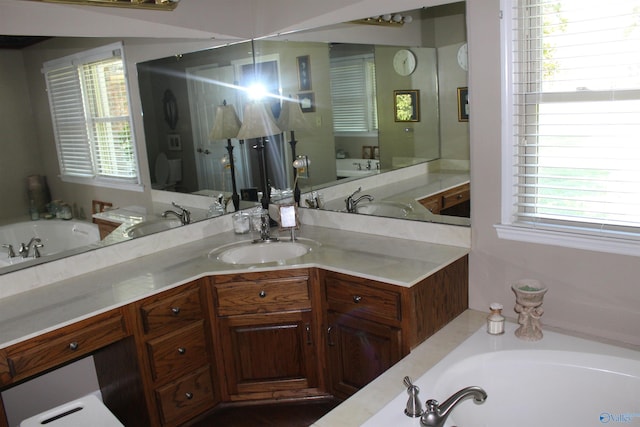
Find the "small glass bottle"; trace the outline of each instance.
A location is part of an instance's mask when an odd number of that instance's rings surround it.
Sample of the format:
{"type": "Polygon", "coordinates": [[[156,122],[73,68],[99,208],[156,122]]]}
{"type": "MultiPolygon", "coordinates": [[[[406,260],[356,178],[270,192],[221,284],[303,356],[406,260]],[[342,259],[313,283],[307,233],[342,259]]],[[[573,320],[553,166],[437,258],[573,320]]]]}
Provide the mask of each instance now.
{"type": "Polygon", "coordinates": [[[503,308],[502,304],[496,303],[491,303],[490,308],[491,313],[487,318],[487,332],[492,335],[499,335],[504,333],[504,325],[505,319],[501,313],[503,308]]]}
{"type": "Polygon", "coordinates": [[[29,212],[31,221],[32,220],[39,220],[40,218],[39,213],[36,206],[35,202],[32,198],[30,201],[30,203],[29,212]]]}

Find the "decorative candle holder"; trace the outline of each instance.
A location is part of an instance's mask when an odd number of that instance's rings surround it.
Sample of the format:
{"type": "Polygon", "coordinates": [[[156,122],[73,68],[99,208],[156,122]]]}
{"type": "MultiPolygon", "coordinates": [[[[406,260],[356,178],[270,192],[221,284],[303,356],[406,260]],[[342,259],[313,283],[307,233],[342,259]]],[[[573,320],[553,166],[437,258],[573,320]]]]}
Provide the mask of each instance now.
{"type": "Polygon", "coordinates": [[[518,318],[519,327],[515,332],[516,337],[526,341],[536,341],[542,339],[543,336],[540,319],[544,312],[542,307],[544,294],[549,290],[537,280],[524,279],[517,282],[517,283],[511,286],[516,296],[516,304],[514,308],[519,315],[518,318]]]}

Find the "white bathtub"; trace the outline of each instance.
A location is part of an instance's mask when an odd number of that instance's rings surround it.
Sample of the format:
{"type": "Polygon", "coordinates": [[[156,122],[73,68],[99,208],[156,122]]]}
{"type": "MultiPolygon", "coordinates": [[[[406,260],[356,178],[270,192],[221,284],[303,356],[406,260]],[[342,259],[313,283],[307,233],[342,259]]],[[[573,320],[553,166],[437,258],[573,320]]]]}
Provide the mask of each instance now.
{"type": "MultiPolygon", "coordinates": [[[[47,256],[93,244],[100,241],[98,226],[92,223],[73,220],[54,219],[50,220],[29,221],[0,226],[0,245],[12,244],[16,256],[22,242],[27,244],[33,236],[40,238],[43,245],[39,250],[41,256],[47,256]]],[[[0,248],[0,267],[15,264],[25,260],[17,257],[10,260],[7,248],[0,248]]],[[[32,249],[28,255],[34,254],[32,249]]]]}
{"type": "MultiPolygon", "coordinates": [[[[530,427],[622,425],[640,426],[640,352],[546,331],[541,341],[530,343],[519,340],[512,335],[517,325],[507,324],[506,334],[499,336],[489,336],[483,327],[413,383],[420,387],[420,400],[423,404],[428,398],[442,402],[455,392],[467,386],[480,386],[487,392],[487,400],[482,404],[475,404],[471,398],[462,402],[451,412],[446,426],[473,427],[481,426],[502,427],[530,427]]],[[[385,427],[420,426],[419,418],[410,418],[403,414],[408,396],[404,391],[363,425],[369,427],[385,427]]]]}
{"type": "Polygon", "coordinates": [[[380,172],[379,160],[375,159],[344,158],[346,159],[336,159],[337,177],[360,177],[379,174],[380,172]]]}

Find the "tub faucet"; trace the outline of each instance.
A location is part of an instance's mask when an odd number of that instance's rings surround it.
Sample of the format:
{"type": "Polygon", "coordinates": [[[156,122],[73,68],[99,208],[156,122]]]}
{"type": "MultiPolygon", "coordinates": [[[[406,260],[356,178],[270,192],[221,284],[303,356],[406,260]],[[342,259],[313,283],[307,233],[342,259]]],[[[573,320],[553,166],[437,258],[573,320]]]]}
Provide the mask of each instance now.
{"type": "Polygon", "coordinates": [[[28,258],[29,254],[32,247],[34,248],[34,258],[39,258],[40,256],[38,249],[39,248],[43,247],[42,243],[40,238],[34,237],[30,239],[29,244],[20,243],[20,247],[18,251],[19,255],[23,258],[28,258]]]}
{"type": "Polygon", "coordinates": [[[174,202],[171,204],[176,208],[180,210],[180,213],[172,210],[167,210],[160,215],[164,218],[170,215],[176,216],[181,221],[182,225],[186,225],[191,222],[190,211],[180,206],[174,202]]]}
{"type": "Polygon", "coordinates": [[[481,404],[486,400],[487,394],[482,388],[475,386],[471,386],[460,390],[454,394],[441,404],[437,401],[432,399],[426,401],[426,409],[420,419],[421,426],[430,427],[443,427],[448,417],[457,404],[468,398],[473,397],[475,404],[481,404]]]}
{"type": "Polygon", "coordinates": [[[357,207],[358,203],[365,199],[366,199],[370,202],[374,200],[374,197],[370,195],[363,195],[354,200],[353,197],[361,191],[361,187],[360,187],[345,200],[347,212],[353,213],[357,212],[357,207]]]}

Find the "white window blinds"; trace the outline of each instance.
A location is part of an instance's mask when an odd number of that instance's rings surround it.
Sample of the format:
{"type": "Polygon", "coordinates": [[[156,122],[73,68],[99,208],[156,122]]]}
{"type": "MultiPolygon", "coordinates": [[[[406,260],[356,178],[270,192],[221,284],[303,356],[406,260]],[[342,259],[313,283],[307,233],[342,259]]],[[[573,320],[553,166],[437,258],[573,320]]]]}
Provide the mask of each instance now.
{"type": "Polygon", "coordinates": [[[49,97],[62,180],[115,187],[139,184],[139,174],[131,123],[128,92],[121,43],[96,49],[45,63],[44,71],[49,97]]]}
{"type": "Polygon", "coordinates": [[[595,233],[640,238],[640,0],[611,0],[605,3],[592,0],[508,0],[504,19],[509,19],[505,53],[510,67],[507,102],[511,117],[506,118],[512,176],[505,177],[513,185],[510,189],[511,218],[506,221],[519,226],[564,230],[590,234],[595,233]]]}
{"type": "Polygon", "coordinates": [[[334,132],[338,133],[367,132],[374,132],[378,130],[375,76],[375,67],[373,54],[351,57],[331,58],[330,74],[334,132]]]}

